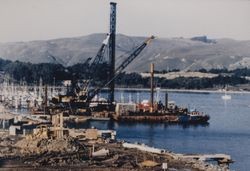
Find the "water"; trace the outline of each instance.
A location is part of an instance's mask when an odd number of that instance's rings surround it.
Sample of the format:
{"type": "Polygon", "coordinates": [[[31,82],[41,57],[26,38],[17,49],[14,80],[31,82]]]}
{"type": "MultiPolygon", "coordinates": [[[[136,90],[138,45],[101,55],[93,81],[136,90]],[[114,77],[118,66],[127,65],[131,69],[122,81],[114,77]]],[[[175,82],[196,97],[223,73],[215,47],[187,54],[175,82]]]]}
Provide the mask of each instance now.
{"type": "MultiPolygon", "coordinates": [[[[222,94],[212,93],[208,94],[186,93],[169,93],[169,100],[173,100],[177,104],[191,108],[195,108],[210,115],[209,125],[191,126],[160,124],[121,124],[110,122],[91,122],[86,125],[87,127],[94,126],[100,129],[113,129],[117,130],[117,138],[126,140],[132,142],[142,142],[155,147],[163,148],[178,153],[223,153],[231,155],[232,159],[236,161],[235,163],[230,165],[230,168],[235,170],[248,171],[250,167],[250,94],[232,94],[232,100],[226,101],[226,102],[220,98],[222,94]]],[[[120,102],[121,92],[125,102],[129,102],[130,97],[135,103],[138,99],[138,92],[123,92],[118,91],[116,94],[116,100],[120,102]]],[[[149,92],[139,92],[140,100],[150,98],[149,92]]],[[[160,93],[159,97],[164,103],[164,93],[160,93]]],[[[103,94],[104,97],[107,94],[103,94]]]]}

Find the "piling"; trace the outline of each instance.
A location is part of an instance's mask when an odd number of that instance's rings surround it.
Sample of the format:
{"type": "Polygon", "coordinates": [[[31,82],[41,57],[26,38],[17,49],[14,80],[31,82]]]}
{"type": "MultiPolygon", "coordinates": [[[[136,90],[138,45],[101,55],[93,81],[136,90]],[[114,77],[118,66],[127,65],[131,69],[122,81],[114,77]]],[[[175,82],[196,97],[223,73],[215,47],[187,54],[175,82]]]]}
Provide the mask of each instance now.
{"type": "MultiPolygon", "coordinates": [[[[110,4],[110,31],[109,48],[109,80],[113,78],[115,74],[115,53],[116,35],[116,3],[112,2],[110,4]]],[[[114,92],[115,84],[114,80],[112,80],[109,87],[110,88],[109,97],[109,101],[112,103],[114,100],[114,92]]]]}
{"type": "Polygon", "coordinates": [[[152,62],[150,67],[151,79],[151,93],[150,108],[150,112],[153,112],[154,110],[154,65],[152,62]]]}
{"type": "Polygon", "coordinates": [[[169,109],[168,108],[168,93],[166,91],[165,96],[165,110],[169,109]]]}
{"type": "Polygon", "coordinates": [[[44,107],[47,108],[48,104],[48,89],[46,84],[45,86],[45,94],[44,103],[44,107]]]}

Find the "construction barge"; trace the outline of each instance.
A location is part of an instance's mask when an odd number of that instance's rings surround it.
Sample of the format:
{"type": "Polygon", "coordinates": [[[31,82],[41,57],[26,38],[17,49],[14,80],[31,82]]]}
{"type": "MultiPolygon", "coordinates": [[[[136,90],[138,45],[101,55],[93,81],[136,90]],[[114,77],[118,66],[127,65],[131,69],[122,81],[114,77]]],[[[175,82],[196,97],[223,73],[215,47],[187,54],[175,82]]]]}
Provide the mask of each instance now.
{"type": "Polygon", "coordinates": [[[115,114],[112,118],[117,121],[136,122],[160,122],[169,123],[192,124],[206,124],[210,118],[210,116],[196,110],[191,111],[187,108],[182,108],[177,106],[174,101],[170,102],[168,100],[168,93],[165,94],[165,105],[163,105],[161,101],[157,102],[154,102],[154,64],[151,64],[151,101],[145,100],[138,104],[132,103],[120,103],[116,104],[116,109],[115,114]]]}
{"type": "Polygon", "coordinates": [[[169,113],[156,113],[158,112],[151,113],[131,112],[127,115],[119,116],[115,116],[112,118],[116,121],[129,122],[160,122],[167,123],[186,124],[206,124],[210,118],[208,115],[203,115],[199,114],[195,115],[191,114],[182,114],[176,115],[169,113]]]}
{"type": "Polygon", "coordinates": [[[161,105],[162,109],[158,109],[156,110],[152,109],[148,103],[143,103],[145,104],[117,104],[116,108],[116,112],[113,118],[115,121],[128,122],[161,122],[165,123],[186,124],[206,124],[210,118],[210,116],[202,113],[198,111],[190,111],[186,108],[180,108],[176,106],[175,105],[173,109],[173,104],[171,102],[172,107],[170,108],[164,107],[166,106],[162,106],[161,105]],[[124,110],[124,108],[129,108],[129,110],[124,110]]]}

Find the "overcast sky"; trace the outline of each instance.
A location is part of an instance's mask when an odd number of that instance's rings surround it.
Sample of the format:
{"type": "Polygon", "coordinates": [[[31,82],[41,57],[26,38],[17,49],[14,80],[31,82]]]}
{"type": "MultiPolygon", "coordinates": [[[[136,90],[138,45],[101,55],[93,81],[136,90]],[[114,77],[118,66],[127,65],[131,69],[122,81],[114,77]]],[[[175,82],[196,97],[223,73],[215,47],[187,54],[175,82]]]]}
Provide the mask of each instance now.
{"type": "MultiPolygon", "coordinates": [[[[206,35],[212,38],[230,38],[242,40],[250,40],[250,0],[116,0],[117,4],[117,32],[129,35],[144,36],[155,35],[159,37],[189,37],[201,35],[206,35]]],[[[0,0],[0,42],[21,41],[59,38],[81,36],[99,32],[108,32],[109,28],[109,0],[0,0]]]]}

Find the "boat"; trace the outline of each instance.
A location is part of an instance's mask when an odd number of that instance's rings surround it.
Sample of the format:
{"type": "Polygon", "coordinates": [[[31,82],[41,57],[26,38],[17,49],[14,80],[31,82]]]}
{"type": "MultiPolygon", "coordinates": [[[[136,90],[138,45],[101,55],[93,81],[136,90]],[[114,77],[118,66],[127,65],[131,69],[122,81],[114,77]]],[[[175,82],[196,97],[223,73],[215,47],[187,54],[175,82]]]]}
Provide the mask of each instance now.
{"type": "Polygon", "coordinates": [[[228,95],[226,92],[228,91],[224,90],[224,95],[223,95],[220,97],[224,100],[231,100],[231,95],[228,95]]]}
{"type": "Polygon", "coordinates": [[[111,119],[108,117],[91,117],[90,120],[95,121],[109,121],[111,119]]]}
{"type": "Polygon", "coordinates": [[[195,111],[191,112],[185,115],[180,115],[178,119],[179,123],[194,123],[192,124],[199,123],[207,123],[210,118],[210,116],[209,115],[205,115],[201,113],[198,111],[195,111]]]}
{"type": "Polygon", "coordinates": [[[227,92],[227,86],[222,90],[224,91],[224,95],[223,95],[220,97],[224,100],[231,100],[231,95],[228,95],[227,92]]]}
{"type": "Polygon", "coordinates": [[[223,95],[220,97],[224,100],[231,100],[231,95],[224,94],[226,95],[223,95]]]}

